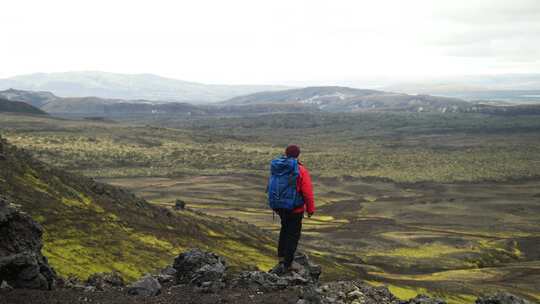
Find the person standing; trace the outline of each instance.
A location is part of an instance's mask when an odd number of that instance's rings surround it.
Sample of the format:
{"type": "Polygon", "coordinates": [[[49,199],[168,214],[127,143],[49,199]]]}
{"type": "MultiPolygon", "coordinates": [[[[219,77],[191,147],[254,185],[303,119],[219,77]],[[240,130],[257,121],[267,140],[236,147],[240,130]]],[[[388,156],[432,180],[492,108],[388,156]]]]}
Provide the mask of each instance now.
{"type": "Polygon", "coordinates": [[[296,145],[288,145],[284,155],[272,160],[270,168],[271,172],[268,185],[268,199],[270,208],[279,215],[281,222],[278,247],[278,255],[279,263],[273,272],[287,272],[299,269],[294,260],[294,256],[301,236],[302,222],[305,212],[309,218],[315,213],[315,207],[312,183],[309,172],[305,166],[298,160],[300,153],[300,148],[296,145]]]}

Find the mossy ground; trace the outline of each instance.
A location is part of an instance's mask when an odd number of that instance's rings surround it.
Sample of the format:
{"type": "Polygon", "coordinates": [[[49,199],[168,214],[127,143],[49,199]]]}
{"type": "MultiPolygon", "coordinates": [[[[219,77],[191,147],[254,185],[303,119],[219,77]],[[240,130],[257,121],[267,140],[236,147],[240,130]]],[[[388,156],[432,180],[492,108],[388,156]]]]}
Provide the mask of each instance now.
{"type": "Polygon", "coordinates": [[[5,182],[0,185],[1,193],[10,197],[21,205],[22,210],[28,213],[45,228],[43,252],[60,275],[65,276],[74,276],[84,279],[96,272],[118,271],[128,280],[133,280],[148,272],[152,272],[172,263],[175,256],[189,248],[197,247],[220,253],[235,267],[244,268],[256,265],[262,268],[273,267],[275,248],[259,245],[275,243],[268,234],[259,229],[234,220],[218,218],[189,211],[175,212],[169,209],[153,206],[126,191],[108,186],[96,184],[93,180],[54,169],[33,160],[26,152],[4,145],[4,151],[8,160],[0,162],[0,174],[5,182]]]}

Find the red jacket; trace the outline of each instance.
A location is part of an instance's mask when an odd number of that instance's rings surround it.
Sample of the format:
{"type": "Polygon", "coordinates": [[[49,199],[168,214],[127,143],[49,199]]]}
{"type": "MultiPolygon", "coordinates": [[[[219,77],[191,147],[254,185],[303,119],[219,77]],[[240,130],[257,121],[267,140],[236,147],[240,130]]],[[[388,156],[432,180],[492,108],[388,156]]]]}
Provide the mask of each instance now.
{"type": "Polygon", "coordinates": [[[309,213],[314,213],[316,209],[315,207],[313,191],[312,183],[310,175],[307,169],[299,162],[299,176],[297,180],[297,190],[303,197],[304,201],[304,205],[297,208],[293,209],[292,213],[302,213],[307,211],[309,213]]]}

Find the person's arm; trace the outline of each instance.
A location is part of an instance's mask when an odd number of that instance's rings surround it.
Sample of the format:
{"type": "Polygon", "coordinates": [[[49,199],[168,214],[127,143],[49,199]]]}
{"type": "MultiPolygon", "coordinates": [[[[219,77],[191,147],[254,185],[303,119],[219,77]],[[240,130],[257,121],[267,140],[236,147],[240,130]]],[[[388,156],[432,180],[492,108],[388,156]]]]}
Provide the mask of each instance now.
{"type": "Polygon", "coordinates": [[[300,190],[304,199],[304,202],[306,206],[306,211],[310,217],[316,210],[314,200],[313,188],[311,178],[308,170],[303,166],[299,167],[301,177],[300,190]]]}

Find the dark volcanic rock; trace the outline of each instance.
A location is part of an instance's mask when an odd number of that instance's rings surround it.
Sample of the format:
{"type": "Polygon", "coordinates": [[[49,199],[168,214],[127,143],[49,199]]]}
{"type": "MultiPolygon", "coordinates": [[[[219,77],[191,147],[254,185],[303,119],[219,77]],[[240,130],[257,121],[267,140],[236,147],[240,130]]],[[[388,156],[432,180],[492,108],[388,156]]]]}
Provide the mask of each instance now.
{"type": "Polygon", "coordinates": [[[7,283],[15,288],[50,289],[54,288],[56,281],[56,275],[53,269],[49,266],[46,258],[41,254],[42,244],[42,235],[43,231],[40,225],[35,222],[28,216],[18,211],[9,204],[4,198],[0,198],[0,281],[5,280],[7,283]]]}
{"type": "Polygon", "coordinates": [[[235,278],[234,278],[232,283],[233,287],[243,288],[266,291],[278,290],[286,288],[289,286],[289,281],[277,275],[276,274],[258,271],[246,271],[241,273],[235,278]]]}
{"type": "Polygon", "coordinates": [[[193,249],[179,255],[175,260],[173,266],[177,273],[176,272],[177,283],[182,284],[191,284],[202,288],[206,291],[214,291],[223,287],[223,281],[227,268],[225,260],[221,257],[211,252],[205,252],[198,249],[193,249]]]}
{"type": "Polygon", "coordinates": [[[125,286],[124,281],[120,274],[115,272],[109,273],[98,273],[91,275],[88,279],[86,283],[87,286],[94,286],[97,290],[101,291],[112,288],[120,288],[125,286]]]}
{"type": "Polygon", "coordinates": [[[311,285],[309,285],[303,290],[303,294],[300,296],[308,303],[352,303],[356,304],[360,303],[365,304],[392,304],[409,303],[398,300],[386,287],[376,287],[353,281],[339,281],[337,282],[331,282],[315,288],[311,285]]]}
{"type": "Polygon", "coordinates": [[[167,283],[175,281],[177,272],[172,266],[168,266],[163,269],[157,274],[152,276],[156,279],[161,283],[167,283]]]}
{"type": "Polygon", "coordinates": [[[136,282],[128,286],[127,291],[129,295],[152,296],[158,295],[161,291],[162,287],[158,280],[151,276],[150,275],[146,275],[136,282]]]}
{"type": "Polygon", "coordinates": [[[186,205],[186,204],[183,200],[177,199],[175,202],[175,210],[184,210],[186,205]]]}
{"type": "Polygon", "coordinates": [[[478,304],[532,304],[532,303],[526,300],[505,292],[501,292],[494,294],[490,295],[482,296],[477,299],[475,303],[478,304]]]}
{"type": "Polygon", "coordinates": [[[304,285],[317,284],[321,271],[321,267],[311,262],[305,254],[299,253],[295,257],[294,263],[298,266],[298,269],[288,272],[284,272],[280,264],[276,265],[273,269],[268,272],[254,271],[247,271],[240,273],[237,277],[233,279],[232,284],[235,287],[245,288],[268,291],[278,290],[294,286],[304,285]]]}
{"type": "Polygon", "coordinates": [[[429,296],[423,295],[419,295],[414,298],[413,298],[406,302],[408,304],[445,304],[447,303],[443,300],[436,298],[430,298],[429,296]]]}
{"type": "Polygon", "coordinates": [[[176,276],[177,272],[177,271],[174,267],[170,266],[168,266],[161,270],[160,274],[164,275],[175,276],[176,276]]]}

